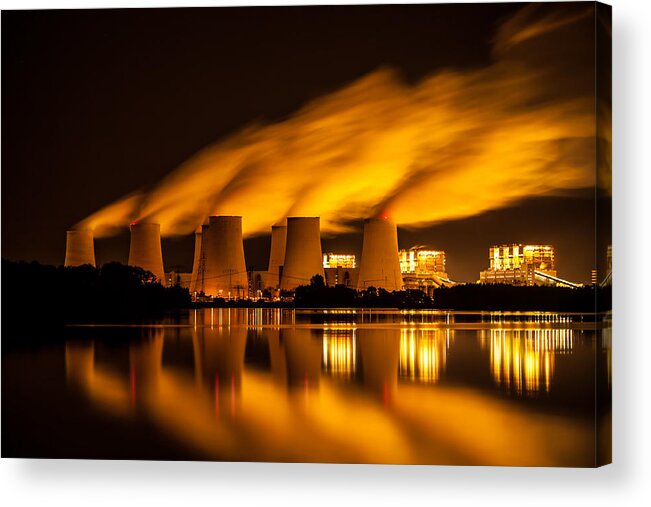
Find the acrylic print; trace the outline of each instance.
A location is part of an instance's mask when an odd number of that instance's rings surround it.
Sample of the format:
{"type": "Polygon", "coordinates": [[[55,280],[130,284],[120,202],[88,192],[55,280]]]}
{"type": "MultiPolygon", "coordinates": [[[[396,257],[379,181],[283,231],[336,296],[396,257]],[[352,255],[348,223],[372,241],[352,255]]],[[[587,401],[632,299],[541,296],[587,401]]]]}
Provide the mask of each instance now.
{"type": "Polygon", "coordinates": [[[2,457],[589,467],[610,463],[612,321],[610,7],[594,2],[228,8],[5,11],[2,15],[2,457]]]}

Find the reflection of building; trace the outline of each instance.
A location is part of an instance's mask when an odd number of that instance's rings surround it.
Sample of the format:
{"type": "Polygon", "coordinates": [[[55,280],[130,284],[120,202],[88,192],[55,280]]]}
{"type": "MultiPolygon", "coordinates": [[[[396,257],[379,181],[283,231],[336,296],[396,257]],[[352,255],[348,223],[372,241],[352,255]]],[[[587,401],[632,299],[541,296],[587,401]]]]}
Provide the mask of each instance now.
{"type": "Polygon", "coordinates": [[[407,249],[399,250],[400,266],[404,284],[406,289],[419,289],[432,296],[434,289],[444,284],[451,284],[446,273],[446,256],[444,251],[432,250],[428,250],[423,247],[418,246],[407,249]]]}
{"type": "Polygon", "coordinates": [[[533,245],[514,244],[510,245],[493,246],[489,250],[489,268],[480,273],[480,283],[502,283],[516,285],[533,285],[537,283],[554,283],[535,275],[536,271],[552,277],[556,277],[554,257],[554,247],[550,245],[533,245]]]}
{"type": "Polygon", "coordinates": [[[496,329],[480,332],[480,339],[483,347],[488,343],[490,347],[490,355],[491,375],[496,383],[508,390],[512,389],[518,394],[534,394],[542,389],[549,392],[554,372],[556,354],[571,352],[573,345],[573,335],[571,329],[537,329],[519,330],[496,329]]]}
{"type": "Polygon", "coordinates": [[[432,329],[420,330],[412,328],[407,329],[401,328],[399,373],[401,377],[420,382],[436,382],[445,369],[448,344],[450,337],[450,329],[432,329]]]}
{"type": "Polygon", "coordinates": [[[341,329],[331,329],[325,328],[323,336],[323,369],[327,372],[335,376],[348,378],[354,375],[356,368],[356,332],[355,328],[341,329]]]}

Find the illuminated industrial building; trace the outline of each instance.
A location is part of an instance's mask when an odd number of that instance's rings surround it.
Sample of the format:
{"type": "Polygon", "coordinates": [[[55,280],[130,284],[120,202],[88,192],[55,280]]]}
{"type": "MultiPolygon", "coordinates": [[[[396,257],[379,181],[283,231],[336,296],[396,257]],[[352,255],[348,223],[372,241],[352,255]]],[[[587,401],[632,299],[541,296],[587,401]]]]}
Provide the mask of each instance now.
{"type": "Polygon", "coordinates": [[[399,254],[401,271],[404,277],[405,274],[437,274],[447,279],[446,266],[446,257],[444,251],[431,250],[427,250],[422,247],[411,247],[413,248],[400,250],[399,254]]]}
{"type": "Polygon", "coordinates": [[[555,269],[554,247],[550,245],[534,245],[513,244],[509,245],[494,246],[489,249],[489,268],[480,273],[480,283],[499,283],[530,286],[537,284],[546,284],[565,285],[564,281],[557,278],[557,273],[555,269]]]}
{"type": "Polygon", "coordinates": [[[329,252],[323,254],[323,263],[325,278],[325,283],[329,286],[344,285],[350,288],[356,287],[358,279],[359,270],[356,263],[356,256],[353,254],[341,254],[329,252]]]}
{"type": "Polygon", "coordinates": [[[333,268],[356,268],[356,256],[353,254],[340,254],[330,252],[323,254],[323,265],[324,269],[333,268]]]}
{"type": "Polygon", "coordinates": [[[400,267],[404,285],[406,289],[417,289],[426,293],[431,296],[435,288],[445,285],[452,285],[453,283],[448,277],[446,270],[446,256],[444,251],[436,250],[429,250],[421,246],[416,246],[409,249],[403,249],[399,251],[400,267]]]}

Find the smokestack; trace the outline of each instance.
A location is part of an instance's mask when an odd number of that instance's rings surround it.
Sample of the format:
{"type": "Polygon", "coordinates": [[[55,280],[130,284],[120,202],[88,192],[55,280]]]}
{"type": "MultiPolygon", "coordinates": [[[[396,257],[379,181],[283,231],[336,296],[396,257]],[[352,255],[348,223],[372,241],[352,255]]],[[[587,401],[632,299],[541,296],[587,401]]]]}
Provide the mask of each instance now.
{"type": "Polygon", "coordinates": [[[274,225],[276,226],[272,226],[271,245],[268,271],[274,282],[274,286],[278,286],[280,283],[280,269],[284,264],[286,244],[287,228],[286,226],[274,225]]]}
{"type": "Polygon", "coordinates": [[[398,250],[397,227],[395,223],[386,219],[372,218],[365,220],[364,227],[363,247],[358,282],[358,290],[362,290],[372,286],[378,288],[383,288],[388,291],[401,290],[403,284],[400,267],[398,250]]]}
{"type": "Polygon", "coordinates": [[[200,292],[203,288],[201,282],[201,274],[203,271],[203,267],[201,263],[202,257],[202,236],[204,231],[207,227],[207,225],[202,225],[195,233],[194,256],[192,272],[190,284],[190,292],[200,292]]]}
{"type": "Polygon", "coordinates": [[[153,273],[161,284],[165,285],[165,278],[162,255],[160,233],[160,223],[131,223],[130,230],[131,234],[130,239],[130,247],[128,264],[132,266],[137,266],[153,273]]]}
{"type": "Polygon", "coordinates": [[[215,297],[243,297],[248,294],[248,280],[243,246],[242,225],[242,216],[210,216],[209,225],[202,237],[205,267],[204,272],[204,292],[215,297]]]}
{"type": "Polygon", "coordinates": [[[309,284],[312,277],[317,274],[324,277],[323,262],[320,235],[320,217],[291,217],[287,219],[286,245],[285,258],[280,289],[292,290],[301,285],[309,284]]]}
{"type": "Polygon", "coordinates": [[[95,266],[95,259],[93,233],[90,229],[82,229],[80,230],[69,230],[66,234],[66,250],[64,266],[78,266],[88,264],[95,266]]]}

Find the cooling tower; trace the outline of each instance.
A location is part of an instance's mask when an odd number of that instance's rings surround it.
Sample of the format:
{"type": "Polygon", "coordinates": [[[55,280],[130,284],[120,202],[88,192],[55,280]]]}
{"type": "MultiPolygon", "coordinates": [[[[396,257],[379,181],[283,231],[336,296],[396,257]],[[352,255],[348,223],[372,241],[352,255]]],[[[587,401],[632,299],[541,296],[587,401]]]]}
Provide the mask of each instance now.
{"type": "Polygon", "coordinates": [[[385,219],[373,218],[365,220],[362,254],[358,282],[358,290],[362,290],[372,286],[378,288],[383,288],[388,291],[401,290],[403,285],[399,260],[397,234],[397,224],[385,219]]]}
{"type": "Polygon", "coordinates": [[[78,266],[88,264],[95,266],[95,259],[93,233],[91,230],[86,229],[82,230],[69,230],[66,234],[66,250],[64,266],[78,266]]]}
{"type": "Polygon", "coordinates": [[[271,246],[268,270],[271,280],[273,280],[274,287],[277,287],[280,283],[280,268],[284,265],[285,253],[287,230],[287,226],[272,226],[271,246]]]}
{"type": "Polygon", "coordinates": [[[130,226],[130,246],[128,264],[132,266],[137,266],[153,273],[161,284],[165,285],[165,278],[162,255],[160,233],[160,224],[142,222],[144,223],[135,223],[130,226]]]}
{"type": "Polygon", "coordinates": [[[287,221],[286,244],[285,257],[281,282],[281,289],[292,290],[298,286],[309,284],[312,277],[317,274],[324,277],[323,261],[320,237],[320,217],[289,217],[287,221]]]}
{"type": "Polygon", "coordinates": [[[211,295],[215,297],[245,297],[248,293],[248,282],[243,245],[242,226],[242,216],[210,216],[209,225],[202,238],[204,257],[204,291],[206,295],[211,295]]]}
{"type": "Polygon", "coordinates": [[[199,292],[203,289],[201,281],[201,275],[203,271],[203,268],[201,264],[202,252],[202,236],[204,229],[208,227],[204,225],[199,230],[195,231],[195,235],[194,256],[192,272],[189,291],[192,293],[199,292]]]}

